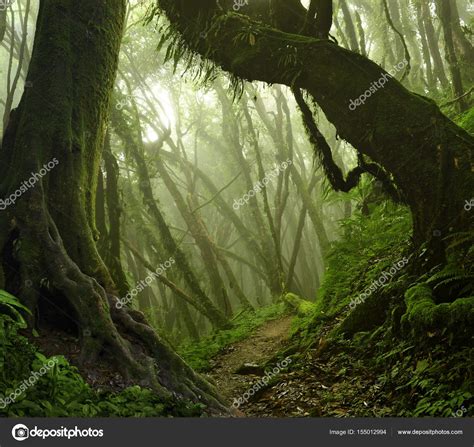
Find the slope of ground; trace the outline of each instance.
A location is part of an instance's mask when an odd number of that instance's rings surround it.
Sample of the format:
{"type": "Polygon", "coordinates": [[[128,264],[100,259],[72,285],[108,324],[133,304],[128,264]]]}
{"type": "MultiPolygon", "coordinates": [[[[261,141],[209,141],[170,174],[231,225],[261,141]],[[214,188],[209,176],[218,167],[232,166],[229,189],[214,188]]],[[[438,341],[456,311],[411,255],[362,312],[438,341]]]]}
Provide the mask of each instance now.
{"type": "Polygon", "coordinates": [[[275,353],[284,347],[287,342],[293,317],[289,316],[266,322],[247,338],[227,347],[217,356],[210,361],[212,369],[209,376],[216,385],[223,396],[230,402],[242,395],[257,382],[264,372],[266,366],[272,367],[265,364],[274,357],[275,353]]]}

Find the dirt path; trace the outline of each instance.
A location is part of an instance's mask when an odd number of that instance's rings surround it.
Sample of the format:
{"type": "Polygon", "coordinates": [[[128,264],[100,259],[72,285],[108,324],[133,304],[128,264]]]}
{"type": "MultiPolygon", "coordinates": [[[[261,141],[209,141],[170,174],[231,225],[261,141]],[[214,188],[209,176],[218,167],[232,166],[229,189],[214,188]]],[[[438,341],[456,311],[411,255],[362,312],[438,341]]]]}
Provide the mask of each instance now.
{"type": "Polygon", "coordinates": [[[262,366],[286,345],[285,343],[289,336],[292,316],[285,316],[285,317],[267,322],[261,326],[252,334],[247,338],[228,347],[218,356],[214,358],[211,362],[212,369],[209,375],[216,384],[222,395],[231,403],[236,398],[241,396],[258,381],[263,373],[263,368],[260,372],[257,367],[246,367],[250,370],[244,374],[236,372],[246,364],[252,364],[262,366]]]}
{"type": "Polygon", "coordinates": [[[276,362],[265,364],[287,345],[292,317],[287,316],[265,323],[246,339],[232,345],[211,361],[212,369],[208,375],[231,406],[247,392],[248,400],[238,405],[239,415],[249,417],[305,417],[386,416],[392,414],[384,389],[377,381],[376,376],[349,353],[321,349],[324,345],[324,337],[333,328],[332,324],[319,330],[320,341],[300,355],[297,363],[293,363],[287,368],[283,368],[274,376],[271,384],[267,387],[263,386],[251,397],[248,392],[252,387],[260,382],[265,372],[276,366],[276,362]],[[245,373],[239,372],[246,363],[256,365],[247,367],[245,373]]]}

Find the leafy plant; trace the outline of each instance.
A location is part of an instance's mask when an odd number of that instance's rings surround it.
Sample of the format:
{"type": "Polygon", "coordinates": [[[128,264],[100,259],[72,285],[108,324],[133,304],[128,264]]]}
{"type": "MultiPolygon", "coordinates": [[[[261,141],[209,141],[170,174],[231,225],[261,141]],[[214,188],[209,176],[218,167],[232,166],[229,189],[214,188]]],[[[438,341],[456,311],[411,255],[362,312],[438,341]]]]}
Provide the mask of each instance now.
{"type": "Polygon", "coordinates": [[[26,323],[23,317],[20,312],[21,310],[31,314],[28,308],[21,304],[18,299],[4,290],[0,290],[0,313],[3,313],[3,309],[10,314],[19,327],[24,328],[26,327],[26,323]]]}

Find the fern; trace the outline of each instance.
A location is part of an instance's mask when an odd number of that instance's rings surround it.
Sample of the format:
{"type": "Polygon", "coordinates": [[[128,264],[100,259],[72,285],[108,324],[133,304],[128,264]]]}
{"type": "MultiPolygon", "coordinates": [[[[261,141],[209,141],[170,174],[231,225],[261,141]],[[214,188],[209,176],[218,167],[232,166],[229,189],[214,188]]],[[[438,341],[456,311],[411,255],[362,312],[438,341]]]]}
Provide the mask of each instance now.
{"type": "Polygon", "coordinates": [[[0,312],[4,307],[19,326],[19,327],[24,328],[26,327],[26,323],[23,317],[20,312],[20,310],[26,311],[26,312],[31,314],[28,308],[21,304],[18,299],[14,296],[3,290],[0,290],[0,312]]]}
{"type": "Polygon", "coordinates": [[[434,291],[443,289],[443,293],[447,292],[458,297],[466,297],[474,295],[474,230],[455,233],[446,238],[448,263],[440,270],[432,272],[426,275],[426,283],[430,285],[434,291]]]}

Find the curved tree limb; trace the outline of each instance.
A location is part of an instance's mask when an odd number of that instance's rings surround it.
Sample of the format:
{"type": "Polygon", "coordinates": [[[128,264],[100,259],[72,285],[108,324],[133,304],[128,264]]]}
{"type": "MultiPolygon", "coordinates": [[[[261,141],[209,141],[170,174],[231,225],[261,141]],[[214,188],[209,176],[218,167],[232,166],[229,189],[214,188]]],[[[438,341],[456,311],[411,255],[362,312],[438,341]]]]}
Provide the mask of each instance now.
{"type": "Polygon", "coordinates": [[[365,163],[361,155],[359,158],[359,165],[348,173],[344,180],[344,175],[333,159],[331,149],[325,138],[318,129],[309,106],[306,103],[300,90],[292,89],[297,103],[302,113],[303,121],[316,154],[319,158],[325,173],[332,187],[337,191],[348,192],[358,184],[363,173],[369,173],[379,180],[382,184],[386,192],[395,202],[400,203],[401,199],[400,194],[395,187],[386,172],[378,165],[374,163],[365,163]]]}

